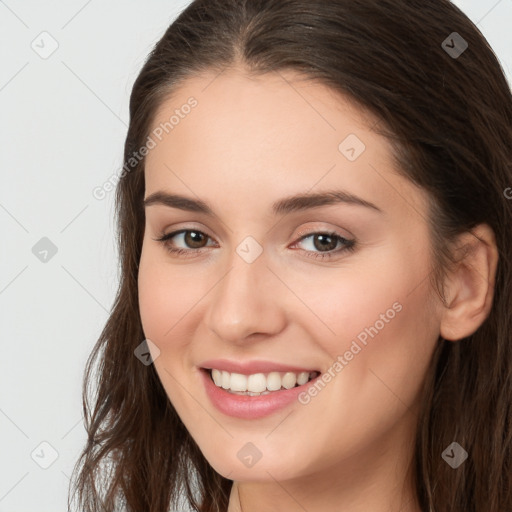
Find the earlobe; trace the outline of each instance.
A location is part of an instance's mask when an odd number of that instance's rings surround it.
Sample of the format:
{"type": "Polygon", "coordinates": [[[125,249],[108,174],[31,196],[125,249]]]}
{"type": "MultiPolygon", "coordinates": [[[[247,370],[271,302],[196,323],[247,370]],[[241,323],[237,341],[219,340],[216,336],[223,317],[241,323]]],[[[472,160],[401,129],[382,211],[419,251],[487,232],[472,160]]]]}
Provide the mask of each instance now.
{"type": "Polygon", "coordinates": [[[441,315],[440,334],[446,340],[456,341],[472,335],[482,324],[488,316],[492,306],[498,258],[498,252],[494,232],[487,224],[480,224],[471,231],[461,235],[458,246],[462,256],[448,277],[445,285],[446,295],[446,308],[441,315]]]}

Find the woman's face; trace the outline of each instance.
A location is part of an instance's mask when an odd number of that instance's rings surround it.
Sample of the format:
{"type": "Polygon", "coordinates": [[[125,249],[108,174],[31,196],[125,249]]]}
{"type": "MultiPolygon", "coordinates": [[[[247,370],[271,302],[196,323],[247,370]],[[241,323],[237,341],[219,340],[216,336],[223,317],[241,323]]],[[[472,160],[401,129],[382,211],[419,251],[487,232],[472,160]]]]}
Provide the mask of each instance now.
{"type": "Polygon", "coordinates": [[[264,481],[306,478],[327,484],[329,477],[352,479],[377,471],[392,472],[411,455],[419,391],[439,333],[439,311],[428,284],[431,267],[426,195],[395,172],[388,142],[371,130],[375,120],[326,87],[283,73],[248,78],[240,69],[188,79],[157,111],[145,171],[145,200],[146,223],[139,273],[139,301],[144,334],[152,343],[155,368],[173,406],[211,465],[223,476],[238,481],[264,481]],[[221,386],[237,389],[275,389],[264,395],[233,394],[221,386]],[[205,369],[213,368],[220,387],[216,386],[205,369]],[[156,238],[179,231],[164,244],[156,238]],[[159,201],[155,194],[181,196],[159,201]]]}

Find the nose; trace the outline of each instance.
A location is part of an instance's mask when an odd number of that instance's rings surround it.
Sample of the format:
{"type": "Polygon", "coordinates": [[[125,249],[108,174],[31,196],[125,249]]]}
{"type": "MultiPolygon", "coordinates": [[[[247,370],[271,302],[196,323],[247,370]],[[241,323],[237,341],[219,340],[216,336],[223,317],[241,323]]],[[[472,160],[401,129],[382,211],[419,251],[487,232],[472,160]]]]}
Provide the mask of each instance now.
{"type": "Polygon", "coordinates": [[[264,251],[253,263],[247,263],[234,252],[229,261],[229,270],[212,291],[207,309],[205,313],[205,321],[209,329],[215,333],[220,339],[237,344],[242,344],[258,335],[262,336],[276,335],[284,329],[286,324],[286,309],[284,305],[283,288],[282,284],[268,267],[264,251]]]}

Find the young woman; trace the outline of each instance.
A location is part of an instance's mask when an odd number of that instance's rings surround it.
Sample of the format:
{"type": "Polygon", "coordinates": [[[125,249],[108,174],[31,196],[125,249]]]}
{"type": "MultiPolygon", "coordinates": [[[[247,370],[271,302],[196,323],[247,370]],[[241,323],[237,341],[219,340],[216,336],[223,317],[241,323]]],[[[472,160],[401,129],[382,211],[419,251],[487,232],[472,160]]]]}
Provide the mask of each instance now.
{"type": "Polygon", "coordinates": [[[512,299],[512,96],[502,69],[482,34],[460,10],[444,0],[195,0],[181,14],[154,48],[134,85],[130,103],[131,116],[117,192],[121,280],[113,311],[91,356],[85,377],[84,410],[89,439],[76,468],[74,493],[81,511],[165,512],[170,509],[209,512],[301,511],[316,512],[501,512],[512,509],[512,299]],[[92,401],[86,390],[97,381],[92,401]]]}

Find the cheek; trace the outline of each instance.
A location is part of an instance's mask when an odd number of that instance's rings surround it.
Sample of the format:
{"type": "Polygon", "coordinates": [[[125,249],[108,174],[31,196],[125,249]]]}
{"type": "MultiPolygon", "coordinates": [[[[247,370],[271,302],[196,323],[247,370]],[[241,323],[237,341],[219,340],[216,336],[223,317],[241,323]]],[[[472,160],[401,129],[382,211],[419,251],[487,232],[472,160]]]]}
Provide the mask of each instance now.
{"type": "Polygon", "coordinates": [[[175,294],[171,292],[165,271],[162,271],[160,266],[156,265],[143,254],[139,265],[138,284],[139,304],[141,320],[146,337],[150,339],[160,340],[172,324],[172,317],[176,310],[176,303],[175,294]],[[164,322],[166,310],[169,314],[168,321],[164,322]]]}
{"type": "Polygon", "coordinates": [[[169,265],[158,256],[143,250],[139,267],[138,282],[139,305],[141,321],[145,336],[157,344],[164,358],[160,357],[155,363],[156,368],[170,351],[174,353],[182,348],[179,340],[186,344],[186,337],[176,335],[185,323],[183,319],[198,300],[197,280],[189,281],[180,271],[180,267],[173,267],[169,265]]]}
{"type": "MultiPolygon", "coordinates": [[[[314,277],[309,273],[290,275],[286,278],[294,283],[294,291],[308,309],[311,314],[296,315],[295,320],[300,322],[311,331],[316,328],[314,339],[321,340],[329,345],[331,354],[342,348],[340,341],[354,338],[361,334],[360,339],[364,341],[365,328],[372,326],[377,322],[379,332],[398,316],[398,310],[403,302],[408,290],[408,278],[401,273],[394,277],[389,271],[384,275],[374,267],[361,265],[360,270],[356,268],[324,269],[315,272],[314,277]]],[[[297,305],[296,310],[301,310],[297,305]]]]}
{"type": "Polygon", "coordinates": [[[151,254],[143,249],[139,266],[138,283],[139,304],[141,321],[145,337],[153,342],[158,348],[160,352],[158,357],[154,359],[154,367],[170,400],[178,410],[182,413],[188,409],[189,404],[180,390],[179,382],[183,382],[183,363],[187,360],[191,334],[186,332],[191,311],[198,300],[198,279],[188,279],[185,273],[180,271],[183,267],[169,265],[157,254],[151,254]]]}
{"type": "Polygon", "coordinates": [[[339,356],[343,357],[343,369],[338,365],[331,371],[336,374],[344,372],[354,388],[362,391],[366,386],[370,396],[372,386],[379,388],[381,392],[388,393],[380,378],[392,389],[408,389],[403,397],[407,404],[413,401],[429,362],[438,336],[435,311],[429,305],[432,292],[427,278],[429,265],[425,256],[406,259],[395,251],[380,251],[378,261],[367,262],[358,269],[342,270],[339,277],[332,278],[333,271],[316,274],[313,287],[310,279],[295,278],[297,295],[301,297],[314,314],[303,315],[302,320],[297,319],[321,348],[333,365],[339,356]]]}
{"type": "MultiPolygon", "coordinates": [[[[303,330],[308,330],[319,347],[326,355],[325,386],[319,386],[317,394],[304,397],[301,424],[305,432],[317,431],[316,440],[308,440],[311,453],[323,455],[316,462],[319,467],[328,463],[335,464],[340,457],[356,453],[371,440],[379,438],[383,432],[389,431],[415,405],[437,338],[437,332],[434,316],[427,306],[430,292],[426,281],[418,287],[417,269],[374,274],[369,267],[367,273],[343,279],[343,286],[323,287],[328,293],[304,293],[304,298],[329,329],[310,314],[308,321],[302,320],[303,330]],[[329,454],[325,453],[325,439],[329,439],[332,449],[329,454]]],[[[283,438],[294,439],[296,426],[292,423],[280,427],[283,438]]]]}

